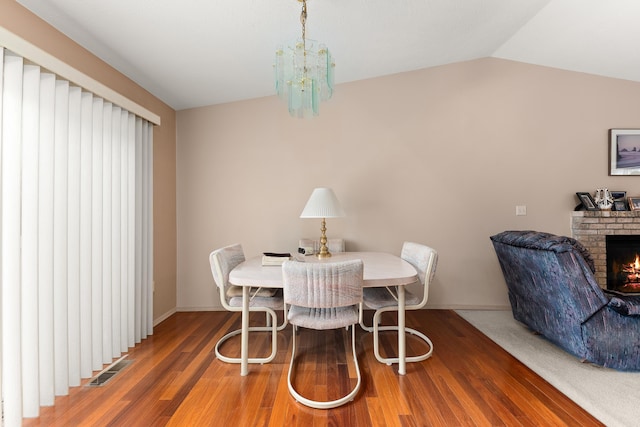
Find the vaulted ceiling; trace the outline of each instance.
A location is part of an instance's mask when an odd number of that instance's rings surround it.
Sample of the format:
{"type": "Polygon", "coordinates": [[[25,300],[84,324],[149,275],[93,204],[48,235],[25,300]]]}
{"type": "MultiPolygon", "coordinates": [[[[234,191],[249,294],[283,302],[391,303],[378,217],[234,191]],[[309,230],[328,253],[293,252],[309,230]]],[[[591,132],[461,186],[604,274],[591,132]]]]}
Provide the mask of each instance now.
{"type": "MultiPolygon", "coordinates": [[[[484,57],[495,57],[640,82],[640,0],[308,0],[307,37],[321,41],[329,47],[336,63],[335,80],[337,84],[484,57]]],[[[299,36],[301,3],[295,0],[16,0],[21,4],[177,110],[274,95],[272,63],[276,46],[299,36]]]]}

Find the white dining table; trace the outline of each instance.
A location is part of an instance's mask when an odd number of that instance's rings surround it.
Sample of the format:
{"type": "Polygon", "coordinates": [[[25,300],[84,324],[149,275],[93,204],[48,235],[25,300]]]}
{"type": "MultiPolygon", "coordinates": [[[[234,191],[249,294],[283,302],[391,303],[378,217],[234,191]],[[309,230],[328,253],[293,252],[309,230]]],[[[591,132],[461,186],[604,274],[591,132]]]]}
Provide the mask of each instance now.
{"type": "MultiPolygon", "coordinates": [[[[398,286],[398,336],[399,374],[405,375],[406,371],[405,303],[405,286],[416,282],[419,278],[415,269],[410,263],[395,255],[379,252],[342,252],[333,254],[330,258],[320,260],[314,256],[296,256],[296,260],[302,262],[336,262],[359,259],[363,260],[363,287],[398,286]]],[[[251,287],[276,288],[283,288],[282,270],[281,266],[262,266],[262,258],[260,256],[250,258],[238,265],[230,272],[229,283],[243,288],[242,320],[241,333],[241,376],[246,376],[248,372],[249,318],[249,292],[251,287]]]]}

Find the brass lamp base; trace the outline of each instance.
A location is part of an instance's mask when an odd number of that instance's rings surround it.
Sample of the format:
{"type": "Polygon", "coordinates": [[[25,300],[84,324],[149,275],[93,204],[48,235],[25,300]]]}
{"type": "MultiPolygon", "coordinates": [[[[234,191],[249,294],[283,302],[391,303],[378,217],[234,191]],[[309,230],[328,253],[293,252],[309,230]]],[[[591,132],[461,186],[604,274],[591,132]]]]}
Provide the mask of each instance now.
{"type": "Polygon", "coordinates": [[[320,243],[321,245],[319,253],[316,255],[318,259],[323,259],[330,258],[331,254],[328,250],[327,246],[326,245],[327,241],[326,234],[326,222],[324,218],[322,219],[321,228],[321,236],[320,243]]]}

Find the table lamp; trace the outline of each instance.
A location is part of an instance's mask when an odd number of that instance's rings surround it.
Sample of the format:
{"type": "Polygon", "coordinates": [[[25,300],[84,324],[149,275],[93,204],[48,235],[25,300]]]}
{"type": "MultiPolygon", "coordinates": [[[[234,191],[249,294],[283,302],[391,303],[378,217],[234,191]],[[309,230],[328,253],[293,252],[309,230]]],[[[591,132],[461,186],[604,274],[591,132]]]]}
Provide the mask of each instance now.
{"type": "Polygon", "coordinates": [[[332,257],[326,245],[327,241],[326,234],[326,218],[344,217],[345,214],[339,202],[332,189],[328,188],[318,188],[314,189],[299,218],[322,218],[321,229],[320,250],[317,256],[320,259],[332,257]]]}

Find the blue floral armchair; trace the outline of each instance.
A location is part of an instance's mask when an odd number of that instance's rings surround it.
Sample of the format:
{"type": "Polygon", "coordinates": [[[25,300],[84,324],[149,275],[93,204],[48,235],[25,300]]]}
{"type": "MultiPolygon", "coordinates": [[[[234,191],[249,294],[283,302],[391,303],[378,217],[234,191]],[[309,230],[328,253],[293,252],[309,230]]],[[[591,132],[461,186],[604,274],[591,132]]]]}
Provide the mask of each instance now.
{"type": "Polygon", "coordinates": [[[589,253],[576,239],[535,231],[506,231],[491,237],[507,285],[514,318],[573,355],[585,361],[622,371],[640,371],[640,296],[608,294],[599,287],[594,277],[594,263],[589,253]]]}

